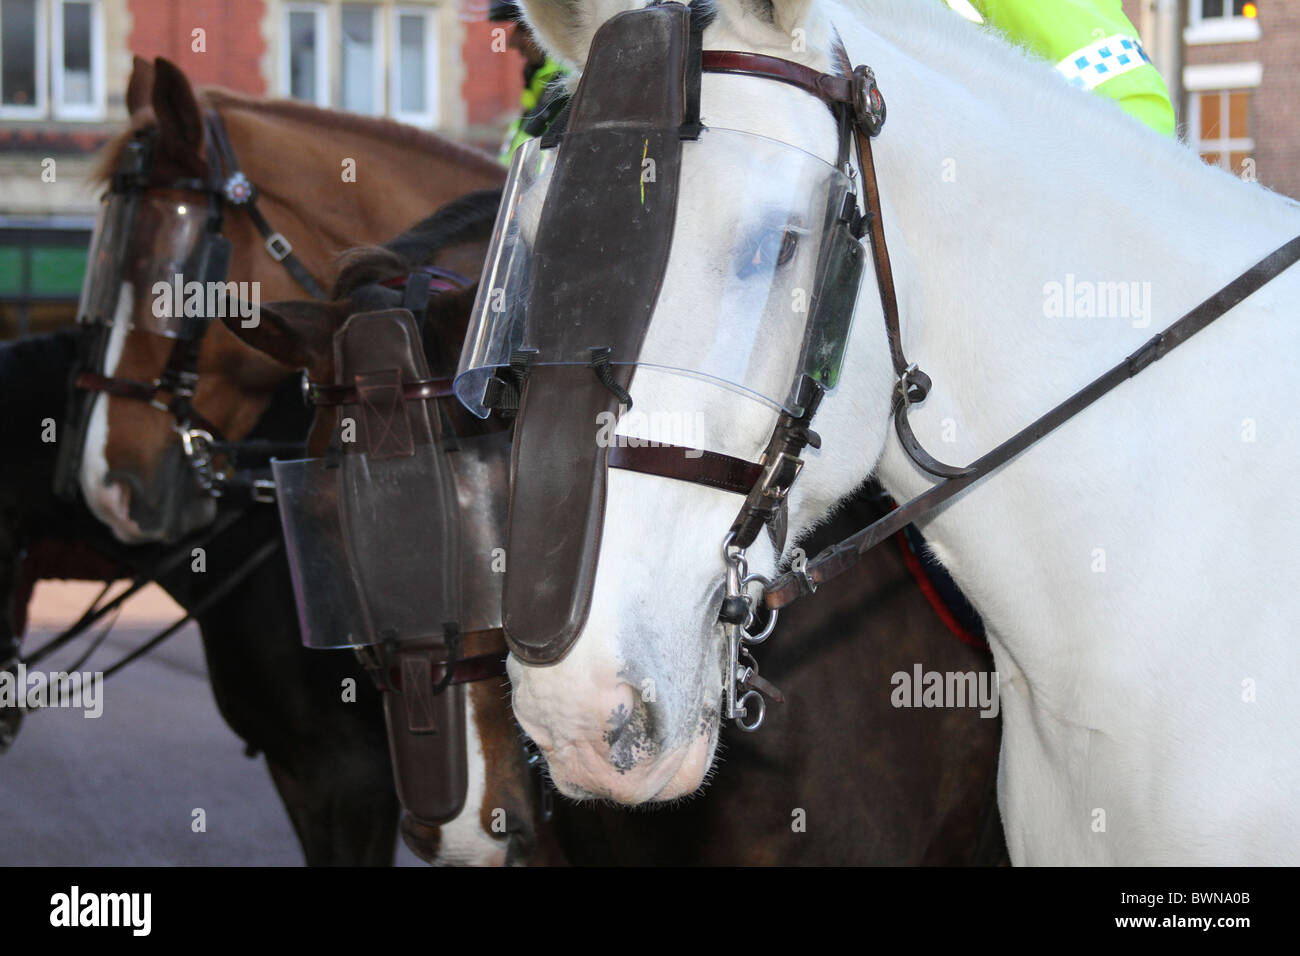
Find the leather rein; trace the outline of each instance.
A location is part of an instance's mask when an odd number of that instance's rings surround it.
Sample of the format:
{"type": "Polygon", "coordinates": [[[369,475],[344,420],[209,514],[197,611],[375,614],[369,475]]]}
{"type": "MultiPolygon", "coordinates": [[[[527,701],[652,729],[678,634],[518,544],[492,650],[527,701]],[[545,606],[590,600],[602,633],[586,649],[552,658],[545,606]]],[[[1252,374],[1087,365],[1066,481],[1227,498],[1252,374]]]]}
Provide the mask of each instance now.
{"type": "MultiPolygon", "coordinates": [[[[234,461],[241,456],[264,461],[281,454],[296,454],[302,450],[302,444],[260,441],[236,442],[224,440],[219,429],[194,408],[193,400],[199,377],[198,362],[206,322],[196,334],[178,336],[161,375],[151,383],[82,370],[74,378],[75,389],[144,402],[172,416],[186,457],[202,489],[218,498],[235,489],[247,493],[253,502],[274,503],[274,484],[270,479],[231,471],[234,461]],[[216,471],[214,457],[224,454],[230,459],[226,472],[216,471]]],[[[295,254],[289,241],[271,226],[257,205],[258,192],[241,170],[220,113],[211,110],[204,115],[209,178],[155,179],[148,173],[128,181],[115,174],[111,189],[116,192],[170,189],[200,193],[208,197],[208,234],[220,236],[224,206],[244,209],[262,237],[268,254],[283,266],[309,295],[324,300],[328,295],[295,254]]]]}
{"type": "MultiPolygon", "coordinates": [[[[871,142],[883,126],[887,110],[871,70],[861,65],[850,72],[848,56],[837,37],[834,52],[841,75],[822,73],[804,65],[765,55],[731,51],[703,51],[703,71],[758,77],[792,85],[824,101],[841,124],[841,162],[847,158],[847,130],[856,144],[866,213],[855,224],[855,234],[869,236],[896,384],[892,411],[899,440],[913,462],[940,481],[925,492],[851,536],[808,559],[801,558],[773,581],[744,573],[743,553],[761,524],[783,529],[785,499],[803,464],[796,456],[806,446],[820,447],[820,438],[808,427],[822,394],[819,388],[810,396],[802,416],[781,415],[767,450],[757,464],[725,455],[668,445],[610,449],[609,466],[707,485],[746,496],[746,502],[723,548],[729,567],[729,585],[721,616],[722,622],[747,628],[754,620],[754,608],[743,595],[745,585],[756,581],[764,587],[761,602],[772,614],[854,567],[864,555],[908,525],[932,514],[945,502],[982,479],[1234,308],[1300,259],[1300,236],[1284,244],[1076,393],[972,463],[962,468],[940,462],[923,448],[908,422],[909,407],[925,399],[931,385],[929,377],[905,357],[901,340],[900,313],[883,223],[880,195],[871,142]]],[[[759,643],[772,630],[771,620],[750,643],[759,643]]]]}

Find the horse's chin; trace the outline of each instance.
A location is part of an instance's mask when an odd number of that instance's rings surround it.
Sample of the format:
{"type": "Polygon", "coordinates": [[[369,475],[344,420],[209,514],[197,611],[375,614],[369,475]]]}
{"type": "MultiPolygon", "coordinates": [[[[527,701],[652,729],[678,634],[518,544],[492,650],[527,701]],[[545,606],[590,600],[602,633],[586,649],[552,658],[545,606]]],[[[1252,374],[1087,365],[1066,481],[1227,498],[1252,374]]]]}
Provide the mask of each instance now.
{"type": "Polygon", "coordinates": [[[162,530],[148,531],[130,517],[131,492],[124,483],[114,482],[98,487],[93,494],[86,494],[86,503],[93,516],[106,526],[118,541],[130,545],[154,543],[162,539],[162,530]]]}

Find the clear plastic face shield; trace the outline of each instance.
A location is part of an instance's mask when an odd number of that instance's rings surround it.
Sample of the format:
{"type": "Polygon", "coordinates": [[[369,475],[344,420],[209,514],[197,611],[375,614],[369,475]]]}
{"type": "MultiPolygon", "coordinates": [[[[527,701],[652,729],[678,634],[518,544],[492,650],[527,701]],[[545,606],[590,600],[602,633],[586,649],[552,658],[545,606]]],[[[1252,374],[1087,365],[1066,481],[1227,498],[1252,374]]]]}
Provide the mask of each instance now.
{"type": "Polygon", "coordinates": [[[220,217],[201,194],[166,190],[107,193],[103,200],[92,241],[79,306],[80,323],[110,325],[116,322],[125,286],[131,288],[129,323],[132,328],[172,338],[197,335],[200,321],[208,314],[209,284],[224,280],[229,268],[230,242],[218,234],[220,217]],[[191,283],[199,282],[202,294],[196,298],[191,283]]]}
{"type": "Polygon", "coordinates": [[[501,574],[493,570],[493,549],[500,547],[507,503],[509,437],[505,432],[446,441],[435,400],[406,398],[402,389],[430,378],[418,326],[406,309],[355,314],[335,336],[337,386],[355,387],[355,403],[345,402],[343,415],[353,423],[335,449],[323,457],[272,463],[304,644],[319,648],[358,647],[389,643],[445,644],[450,635],[500,627],[501,574]]]}
{"type": "MultiPolygon", "coordinates": [[[[610,354],[610,364],[650,367],[706,380],[797,415],[799,383],[804,374],[828,388],[836,383],[848,329],[812,321],[828,263],[823,251],[850,193],[850,182],[841,170],[792,146],[752,134],[705,127],[697,140],[682,142],[681,171],[671,245],[653,316],[638,354],[610,354]]],[[[491,411],[484,399],[494,374],[522,353],[530,366],[591,364],[593,351],[611,343],[573,332],[564,317],[531,294],[539,284],[555,284],[554,270],[566,270],[563,281],[570,296],[574,285],[619,283],[620,275],[588,271],[535,254],[539,227],[559,149],[545,149],[534,139],[516,152],[456,379],[457,395],[474,413],[484,417],[491,411]]],[[[625,172],[584,187],[582,195],[553,198],[557,202],[581,202],[598,210],[613,202],[613,193],[647,188],[641,179],[655,172],[637,153],[625,172]]],[[[609,131],[566,133],[565,149],[610,149],[609,131]]]]}

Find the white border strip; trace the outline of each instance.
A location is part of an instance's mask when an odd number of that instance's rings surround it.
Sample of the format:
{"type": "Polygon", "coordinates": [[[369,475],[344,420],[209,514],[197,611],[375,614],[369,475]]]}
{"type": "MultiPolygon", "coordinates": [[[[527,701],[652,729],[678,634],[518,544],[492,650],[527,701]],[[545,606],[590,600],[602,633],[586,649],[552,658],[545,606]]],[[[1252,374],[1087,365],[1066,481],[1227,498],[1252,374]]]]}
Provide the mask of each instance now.
{"type": "Polygon", "coordinates": [[[1193,92],[1221,89],[1232,89],[1258,87],[1262,81],[1262,64],[1258,62],[1189,66],[1183,70],[1183,84],[1186,90],[1193,92]]]}

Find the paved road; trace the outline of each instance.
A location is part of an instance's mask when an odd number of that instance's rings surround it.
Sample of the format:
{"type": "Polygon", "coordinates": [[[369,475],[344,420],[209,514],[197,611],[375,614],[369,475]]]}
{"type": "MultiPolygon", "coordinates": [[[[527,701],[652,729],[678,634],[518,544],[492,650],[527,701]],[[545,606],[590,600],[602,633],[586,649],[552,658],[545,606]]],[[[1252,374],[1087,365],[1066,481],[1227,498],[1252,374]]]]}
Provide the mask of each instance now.
{"type": "MultiPolygon", "coordinates": [[[[300,866],[302,855],[261,757],[245,758],[242,743],[220,718],[208,684],[197,628],[191,626],[105,683],[103,716],[87,720],[79,710],[51,710],[29,714],[13,747],[0,756],[0,865],[199,865],[300,866]],[[206,811],[206,832],[191,831],[193,809],[206,811]]],[[[95,658],[102,666],[152,633],[136,627],[113,633],[95,658]]],[[[399,842],[398,865],[424,866],[399,842]]],[[[33,631],[24,644],[33,648],[48,632],[33,631]]],[[[76,655],[63,655],[58,663],[67,666],[76,655]]],[[[59,669],[42,661],[41,670],[59,669]]]]}

